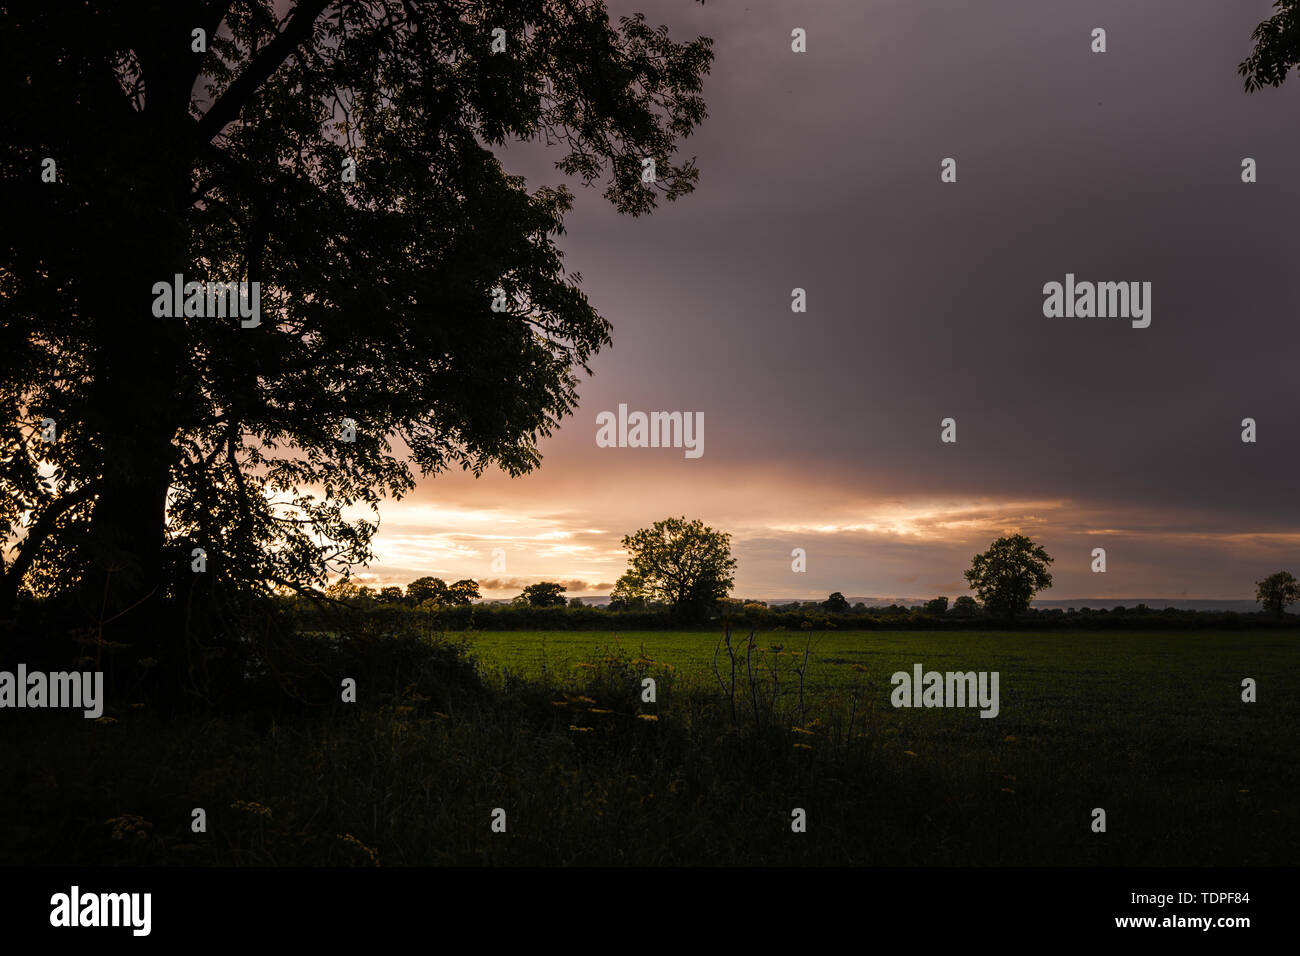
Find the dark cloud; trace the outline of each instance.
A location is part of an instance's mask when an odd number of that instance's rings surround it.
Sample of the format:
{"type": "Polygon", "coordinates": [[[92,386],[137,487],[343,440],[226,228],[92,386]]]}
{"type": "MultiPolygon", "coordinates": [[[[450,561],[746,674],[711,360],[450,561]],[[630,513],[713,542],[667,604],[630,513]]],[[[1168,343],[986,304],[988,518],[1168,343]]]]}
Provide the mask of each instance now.
{"type": "MultiPolygon", "coordinates": [[[[711,116],[685,147],[702,169],[698,192],[637,221],[615,215],[593,189],[580,194],[561,242],[593,303],[613,322],[614,347],[598,357],[578,414],[544,443],[543,475],[481,492],[478,501],[557,514],[546,489],[569,484],[565,505],[599,501],[608,539],[672,512],[745,523],[724,502],[752,502],[756,478],[768,480],[755,526],[826,503],[817,524],[854,525],[844,502],[858,494],[860,512],[886,501],[987,501],[989,510],[966,533],[916,517],[910,538],[851,531],[826,538],[837,570],[806,587],[900,594],[927,583],[950,591],[976,544],[1003,517],[1048,535],[1061,553],[1087,552],[1099,531],[1111,536],[1110,593],[1238,594],[1265,564],[1294,559],[1294,538],[1236,540],[1235,535],[1300,534],[1293,479],[1300,467],[1300,393],[1293,384],[1298,332],[1291,277],[1299,248],[1299,81],[1247,96],[1235,66],[1250,53],[1252,29],[1272,11],[1268,2],[1102,0],[1081,6],[1015,0],[994,4],[891,2],[688,4],[618,1],[614,15],[641,9],[679,38],[700,33],[714,37],[717,60],[704,89],[711,116]],[[622,402],[631,408],[704,411],[705,456],[694,462],[669,449],[597,449],[595,415],[622,402]],[[1044,318],[1042,286],[1070,272],[1082,279],[1153,282],[1151,327],[1137,330],[1122,320],[1044,318]],[[958,444],[939,443],[939,421],[957,419],[958,444]],[[808,54],[789,52],[792,27],[807,29],[808,54]],[[1241,159],[1258,160],[1259,183],[1240,183],[1241,159]],[[1258,444],[1238,440],[1243,417],[1259,422],[1258,444]],[[790,313],[791,288],[807,289],[808,313],[790,313]],[[1092,28],[1107,29],[1108,53],[1089,52],[1092,28]],[[943,157],[957,159],[957,183],[938,181],[943,157]],[[1041,514],[1006,502],[1057,502],[1041,514]]],[[[786,533],[740,535],[738,591],[791,594],[786,533]]],[[[551,156],[530,146],[503,151],[505,164],[537,185],[562,181],[551,156]]],[[[1095,594],[1096,580],[1069,571],[1059,579],[1095,594]]]]}

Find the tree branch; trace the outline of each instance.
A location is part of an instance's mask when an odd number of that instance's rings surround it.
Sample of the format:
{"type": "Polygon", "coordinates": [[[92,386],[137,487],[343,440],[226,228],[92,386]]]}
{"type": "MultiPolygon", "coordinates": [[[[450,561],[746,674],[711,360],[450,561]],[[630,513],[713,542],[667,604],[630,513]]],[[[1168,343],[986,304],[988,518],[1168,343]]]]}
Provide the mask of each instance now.
{"type": "Polygon", "coordinates": [[[236,119],[258,90],[295,52],[303,41],[310,36],[316,20],[329,5],[330,0],[304,0],[295,10],[283,31],[253,55],[247,67],[212,105],[196,125],[196,133],[200,143],[210,142],[229,123],[236,119]]]}
{"type": "Polygon", "coordinates": [[[20,549],[19,555],[0,578],[0,607],[8,606],[15,597],[22,579],[30,568],[41,546],[52,530],[57,519],[72,508],[87,501],[97,492],[100,483],[96,480],[86,483],[75,491],[65,495],[50,504],[31,525],[20,549]]]}

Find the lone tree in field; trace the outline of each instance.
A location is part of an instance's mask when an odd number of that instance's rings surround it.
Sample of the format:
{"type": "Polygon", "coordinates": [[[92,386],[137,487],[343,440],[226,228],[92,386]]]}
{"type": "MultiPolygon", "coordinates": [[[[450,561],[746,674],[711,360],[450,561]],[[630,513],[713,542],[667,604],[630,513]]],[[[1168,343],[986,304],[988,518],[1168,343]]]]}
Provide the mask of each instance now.
{"type": "Polygon", "coordinates": [[[0,617],[19,590],[79,592],[96,617],[119,615],[117,634],[178,630],[148,627],[162,598],[311,588],[369,559],[375,519],[349,520],[345,510],[409,492],[416,478],[454,467],[524,474],[539,464],[538,442],[576,408],[578,373],[610,338],[610,325],[590,304],[554,243],[574,197],[564,185],[534,188],[506,172],[493,149],[514,140],[557,145],[557,168],[602,191],[617,211],[637,216],[693,190],[698,171],[674,154],[706,114],[700,84],[713,58],[707,37],[678,44],[639,15],[611,24],[603,0],[143,0],[135,3],[9,4],[0,33],[0,81],[5,117],[0,146],[0,203],[7,213],[0,268],[0,617]],[[259,324],[201,308],[206,282],[259,282],[259,324]],[[182,276],[184,313],[160,316],[154,286],[182,276]]]}
{"type": "Polygon", "coordinates": [[[521,595],[515,601],[519,603],[525,603],[531,607],[562,607],[567,603],[564,594],[566,589],[563,585],[552,582],[541,582],[524,587],[521,595]]]}
{"type": "Polygon", "coordinates": [[[737,563],[730,553],[730,535],[707,527],[698,519],[688,522],[683,518],[666,518],[623,538],[622,545],[630,554],[629,572],[639,579],[641,589],[646,599],[664,602],[677,616],[699,617],[727,596],[734,583],[733,571],[737,563]]]}
{"type": "Polygon", "coordinates": [[[1257,600],[1266,610],[1279,617],[1284,614],[1288,606],[1300,600],[1300,583],[1290,572],[1280,571],[1257,583],[1257,600]]]}
{"type": "Polygon", "coordinates": [[[1021,533],[996,539],[986,552],[973,556],[971,567],[964,575],[984,606],[995,616],[1009,618],[1028,609],[1033,596],[1039,591],[1052,587],[1052,577],[1047,568],[1054,560],[1039,546],[1021,533]]]}

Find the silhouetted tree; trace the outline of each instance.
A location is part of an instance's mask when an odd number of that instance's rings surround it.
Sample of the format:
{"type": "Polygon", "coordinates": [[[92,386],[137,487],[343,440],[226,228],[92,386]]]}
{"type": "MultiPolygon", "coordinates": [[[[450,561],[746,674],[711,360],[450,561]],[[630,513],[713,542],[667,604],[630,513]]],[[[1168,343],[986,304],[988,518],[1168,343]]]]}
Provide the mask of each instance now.
{"type": "Polygon", "coordinates": [[[454,606],[462,606],[471,604],[474,600],[481,600],[481,595],[477,582],[471,579],[461,579],[446,587],[445,603],[454,606]]]}
{"type": "Polygon", "coordinates": [[[974,598],[968,595],[961,595],[955,599],[952,610],[957,616],[966,617],[973,617],[978,611],[978,605],[974,598]]]}
{"type": "Polygon", "coordinates": [[[1022,533],[996,539],[986,552],[973,556],[971,568],[965,572],[965,577],[990,613],[1008,618],[1027,610],[1035,593],[1052,586],[1052,577],[1047,568],[1053,560],[1043,549],[1022,533]]]}
{"type": "Polygon", "coordinates": [[[552,582],[540,582],[525,587],[520,597],[531,607],[542,607],[563,606],[567,603],[563,593],[566,589],[563,585],[552,582]]]}
{"type": "Polygon", "coordinates": [[[441,605],[447,604],[448,589],[444,580],[439,578],[426,576],[409,583],[406,589],[406,597],[412,603],[418,605],[428,601],[441,605]]]}
{"type": "Polygon", "coordinates": [[[925,613],[933,615],[942,615],[946,613],[948,609],[949,599],[945,596],[941,596],[926,602],[923,606],[925,613]]]}
{"type": "Polygon", "coordinates": [[[348,601],[357,599],[360,589],[356,584],[346,577],[342,577],[335,581],[325,588],[325,594],[336,601],[348,601]]]}
{"type": "Polygon", "coordinates": [[[733,572],[737,562],[730,556],[730,535],[712,530],[697,519],[689,522],[682,517],[664,519],[623,538],[622,545],[630,554],[630,571],[636,575],[647,598],[664,602],[678,615],[698,616],[726,597],[734,583],[733,572]]]}
{"type": "Polygon", "coordinates": [[[822,607],[829,612],[840,613],[848,610],[850,606],[849,603],[842,593],[837,591],[830,594],[827,600],[823,602],[822,607]]]}
{"type": "Polygon", "coordinates": [[[643,609],[646,604],[644,581],[635,571],[627,571],[619,578],[611,592],[609,605],[612,610],[622,610],[643,609]]]}
{"type": "Polygon", "coordinates": [[[1300,601],[1300,583],[1290,572],[1280,571],[1257,583],[1257,601],[1267,610],[1278,617],[1282,616],[1289,605],[1300,601]]]}
{"type": "Polygon", "coordinates": [[[0,605],[11,601],[20,584],[47,591],[80,587],[96,613],[129,611],[115,626],[136,636],[158,597],[209,589],[307,588],[368,559],[375,520],[345,518],[345,510],[409,492],[416,477],[460,464],[478,474],[493,464],[516,476],[539,464],[538,442],[576,407],[576,374],[609,339],[609,327],[563,267],[555,241],[573,197],[565,186],[535,188],[504,171],[493,149],[510,141],[543,139],[561,146],[557,167],[589,185],[604,180],[604,195],[618,211],[637,216],[692,190],[698,176],[691,160],[673,162],[679,144],[705,116],[700,83],[712,60],[708,38],[678,44],[637,15],[612,24],[601,0],[404,0],[400,2],[143,0],[135,3],[8,4],[0,34],[0,84],[5,114],[0,146],[0,198],[7,222],[0,255],[0,544],[14,551],[0,567],[0,605]],[[260,282],[260,325],[245,328],[238,318],[154,315],[155,282],[260,282]],[[206,578],[191,576],[191,553],[206,551],[206,578]],[[505,32],[506,52],[491,52],[494,27],[505,32]],[[655,181],[642,183],[643,157],[655,161],[655,181]],[[44,419],[54,422],[59,439],[42,442],[44,419]]]}

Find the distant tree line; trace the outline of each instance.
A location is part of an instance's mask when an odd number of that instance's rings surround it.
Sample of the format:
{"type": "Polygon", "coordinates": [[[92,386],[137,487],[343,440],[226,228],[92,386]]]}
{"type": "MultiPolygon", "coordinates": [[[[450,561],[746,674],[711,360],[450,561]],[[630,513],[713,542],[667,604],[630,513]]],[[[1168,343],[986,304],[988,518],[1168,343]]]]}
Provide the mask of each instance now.
{"type": "Polygon", "coordinates": [[[768,630],[788,628],[900,629],[1001,628],[1232,628],[1270,626],[1287,621],[1287,608],[1300,600],[1300,583],[1290,572],[1280,571],[1257,583],[1257,598],[1263,612],[1251,614],[1117,606],[1111,609],[1032,609],[1033,595],[1053,584],[1049,568],[1054,559],[1024,534],[1000,537],[974,558],[965,576],[976,596],[937,597],[912,606],[851,604],[840,590],[824,599],[769,606],[766,602],[731,598],[735,561],[730,554],[730,536],[684,518],[668,518],[622,539],[630,555],[628,571],[617,581],[606,607],[592,606],[575,597],[566,602],[564,585],[552,581],[529,584],[508,604],[474,604],[482,599],[477,581],[465,579],[449,584],[437,577],[422,577],[405,586],[374,589],[337,581],[327,592],[333,599],[352,606],[416,608],[435,613],[441,625],[451,629],[661,629],[724,622],[768,630]]]}
{"type": "MultiPolygon", "coordinates": [[[[828,601],[795,602],[771,606],[762,601],[726,599],[705,620],[685,620],[662,603],[632,609],[570,604],[534,605],[518,599],[508,603],[449,604],[382,601],[372,589],[358,589],[360,595],[343,601],[381,619],[386,615],[427,615],[431,625],[450,631],[480,630],[597,631],[697,630],[730,625],[761,630],[1036,630],[1040,631],[1107,630],[1240,630],[1297,626],[1295,616],[1266,612],[1200,611],[1170,608],[1159,610],[1140,604],[1135,607],[1048,609],[1031,608],[1010,620],[994,616],[967,595],[950,603],[943,597],[912,605],[869,606],[860,602],[838,612],[827,609],[828,601]]],[[[305,599],[294,595],[283,600],[306,613],[315,613],[317,608],[305,599]]]]}

